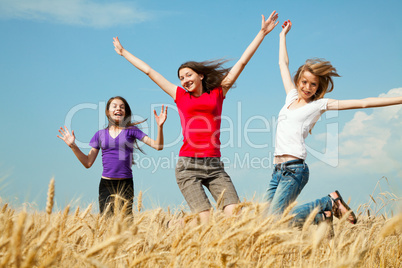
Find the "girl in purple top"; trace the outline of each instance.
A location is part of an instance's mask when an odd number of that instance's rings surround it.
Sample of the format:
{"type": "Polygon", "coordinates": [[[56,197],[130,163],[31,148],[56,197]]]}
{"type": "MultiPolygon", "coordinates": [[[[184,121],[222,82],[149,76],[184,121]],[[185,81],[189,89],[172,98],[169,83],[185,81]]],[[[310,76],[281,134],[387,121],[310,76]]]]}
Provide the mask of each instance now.
{"type": "Polygon", "coordinates": [[[162,105],[161,112],[159,116],[154,112],[158,128],[158,132],[156,140],[150,138],[137,127],[135,125],[140,124],[131,122],[132,113],[130,107],[127,102],[123,97],[117,96],[109,99],[106,106],[105,113],[108,119],[108,127],[97,132],[93,137],[90,142],[91,149],[88,155],[84,154],[75,143],[75,138],[74,131],[70,132],[66,126],[60,128],[58,137],[61,139],[71,148],[78,159],[86,168],[90,168],[94,162],[100,149],[102,149],[102,157],[103,171],[101,181],[99,187],[99,204],[101,213],[105,212],[108,205],[110,205],[109,212],[113,212],[114,196],[119,195],[122,199],[121,205],[127,203],[126,212],[128,215],[132,215],[132,207],[134,194],[133,179],[131,167],[133,161],[132,154],[135,148],[142,151],[137,144],[137,140],[140,140],[149,146],[157,150],[163,150],[163,125],[167,117],[167,109],[162,105]]]}

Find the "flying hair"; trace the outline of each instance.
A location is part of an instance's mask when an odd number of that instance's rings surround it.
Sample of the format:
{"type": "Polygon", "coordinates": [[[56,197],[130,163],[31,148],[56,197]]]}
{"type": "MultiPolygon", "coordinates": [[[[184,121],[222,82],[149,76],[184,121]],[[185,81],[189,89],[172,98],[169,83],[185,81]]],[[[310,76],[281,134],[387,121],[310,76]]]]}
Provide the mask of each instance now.
{"type": "Polygon", "coordinates": [[[340,76],[330,62],[324,59],[314,58],[312,59],[307,59],[304,65],[300,66],[294,76],[294,84],[297,86],[303,73],[307,71],[311,73],[319,78],[319,83],[318,88],[315,94],[312,98],[313,101],[324,97],[326,93],[328,93],[332,91],[334,87],[334,83],[332,77],[340,77],[340,76]]]}
{"type": "Polygon", "coordinates": [[[203,75],[204,77],[202,81],[203,91],[208,93],[215,88],[220,87],[223,80],[229,72],[231,68],[224,68],[223,65],[229,60],[217,59],[219,60],[205,61],[201,62],[191,61],[186,62],[181,65],[178,69],[178,77],[180,77],[179,73],[181,69],[188,68],[192,69],[195,72],[200,75],[203,75]]]}

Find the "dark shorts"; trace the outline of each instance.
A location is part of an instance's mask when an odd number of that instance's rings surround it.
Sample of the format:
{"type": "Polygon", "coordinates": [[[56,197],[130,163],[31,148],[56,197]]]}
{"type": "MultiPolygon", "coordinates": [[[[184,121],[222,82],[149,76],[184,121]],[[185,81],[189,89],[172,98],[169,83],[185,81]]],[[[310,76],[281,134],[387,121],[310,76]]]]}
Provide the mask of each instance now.
{"type": "Polygon", "coordinates": [[[112,214],[114,212],[115,196],[120,196],[118,202],[119,206],[123,206],[123,204],[127,202],[126,215],[132,215],[132,210],[134,194],[134,190],[133,179],[111,180],[104,179],[102,178],[99,185],[99,201],[100,213],[102,213],[106,210],[107,206],[110,206],[108,213],[112,214]]]}
{"type": "Polygon", "coordinates": [[[212,206],[204,190],[203,185],[210,191],[216,202],[224,189],[225,191],[220,207],[221,208],[231,204],[237,204],[239,200],[236,190],[229,176],[225,171],[223,162],[221,162],[219,157],[194,158],[192,157],[179,157],[175,170],[177,183],[192,212],[197,213],[204,211],[209,210],[212,206]]]}

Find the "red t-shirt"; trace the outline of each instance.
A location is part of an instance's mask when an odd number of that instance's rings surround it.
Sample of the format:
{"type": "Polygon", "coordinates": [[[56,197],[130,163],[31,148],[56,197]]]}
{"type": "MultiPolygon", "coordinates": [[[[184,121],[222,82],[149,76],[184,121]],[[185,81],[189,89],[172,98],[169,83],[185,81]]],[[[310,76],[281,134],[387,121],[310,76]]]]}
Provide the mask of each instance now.
{"type": "Polygon", "coordinates": [[[179,156],[190,157],[220,157],[220,132],[222,107],[224,98],[222,89],[221,87],[213,89],[208,93],[204,93],[199,97],[195,97],[181,87],[177,87],[175,102],[178,108],[183,134],[183,144],[180,150],[179,156]]]}

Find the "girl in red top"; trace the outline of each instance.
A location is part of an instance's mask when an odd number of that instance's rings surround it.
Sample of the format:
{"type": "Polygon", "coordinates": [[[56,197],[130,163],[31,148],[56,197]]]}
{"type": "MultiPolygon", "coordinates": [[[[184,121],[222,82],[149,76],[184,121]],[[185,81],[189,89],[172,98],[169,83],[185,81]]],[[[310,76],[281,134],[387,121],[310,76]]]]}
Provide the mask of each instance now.
{"type": "Polygon", "coordinates": [[[144,62],[123,48],[118,37],[114,38],[115,51],[120,55],[125,57],[128,61],[141,71],[148,75],[159,87],[173,98],[177,105],[179,111],[184,139],[179,155],[179,159],[176,168],[176,177],[178,185],[190,208],[193,213],[199,213],[202,224],[209,221],[211,205],[205,193],[203,185],[208,188],[215,200],[224,192],[221,204],[225,214],[232,215],[234,209],[239,200],[236,191],[230,178],[223,168],[223,164],[220,160],[220,133],[222,106],[225,96],[237,79],[267,34],[273,30],[277,24],[278,14],[274,10],[266,21],[263,15],[261,29],[235,65],[229,69],[223,68],[224,61],[187,62],[181,65],[178,70],[178,76],[181,82],[182,88],[177,86],[170,82],[144,62]]]}

